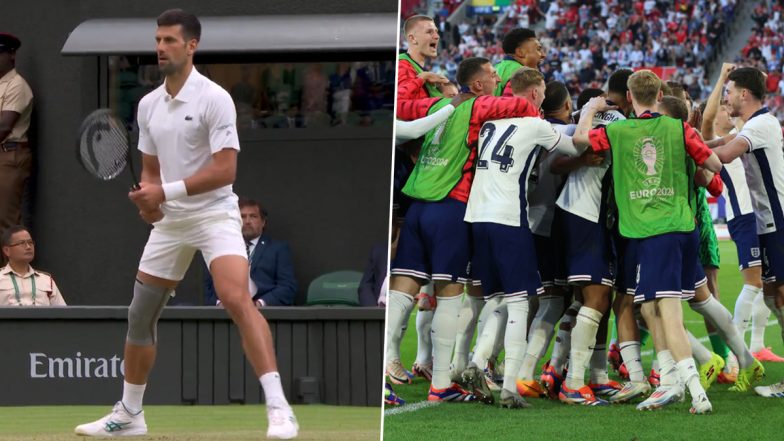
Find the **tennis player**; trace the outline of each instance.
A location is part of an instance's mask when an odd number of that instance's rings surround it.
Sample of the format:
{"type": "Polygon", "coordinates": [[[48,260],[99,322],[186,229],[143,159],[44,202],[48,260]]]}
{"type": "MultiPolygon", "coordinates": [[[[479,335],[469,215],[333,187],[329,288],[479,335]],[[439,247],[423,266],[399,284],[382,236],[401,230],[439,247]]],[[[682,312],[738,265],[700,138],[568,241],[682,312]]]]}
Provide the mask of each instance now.
{"type": "Polygon", "coordinates": [[[129,325],[125,346],[125,379],[122,399],[116,403],[111,413],[96,421],[76,427],[75,432],[80,435],[107,437],[144,435],[147,431],[142,405],[146,383],[156,357],[157,322],[165,305],[188,268],[195,252],[201,251],[212,275],[219,299],[239,329],[245,353],[259,378],[265,394],[269,424],[267,438],[292,439],[298,434],[298,424],[283,393],[269,326],[253,305],[248,290],[248,265],[236,195],[232,192],[239,146],[236,128],[236,111],[229,93],[193,69],[193,55],[199,44],[202,25],[194,15],[176,9],[164,12],[157,18],[156,47],[159,67],[165,76],[165,83],[141,99],[138,109],[139,147],[144,156],[140,189],[132,191],[129,196],[145,221],[154,225],[140,261],[128,318],[129,325]]]}

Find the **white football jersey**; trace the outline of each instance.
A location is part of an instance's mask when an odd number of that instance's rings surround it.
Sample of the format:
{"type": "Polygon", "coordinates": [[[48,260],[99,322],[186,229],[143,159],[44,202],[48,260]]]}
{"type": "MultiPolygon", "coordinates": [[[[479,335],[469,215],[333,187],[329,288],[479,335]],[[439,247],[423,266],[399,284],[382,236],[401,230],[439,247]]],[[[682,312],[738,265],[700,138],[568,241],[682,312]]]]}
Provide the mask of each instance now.
{"type": "Polygon", "coordinates": [[[744,138],[749,144],[749,151],[742,155],[742,159],[757,221],[757,234],[764,234],[773,232],[780,228],[784,228],[784,214],[781,209],[784,204],[784,138],[779,121],[764,108],[753,115],[745,124],[737,136],[744,138]]]}
{"type": "Polygon", "coordinates": [[[526,188],[540,146],[549,151],[554,149],[561,144],[573,148],[571,139],[555,130],[550,123],[537,117],[528,117],[489,121],[481,127],[479,139],[479,152],[476,165],[476,171],[466,211],[465,222],[489,222],[513,226],[528,226],[526,188]]]}
{"type": "MultiPolygon", "coordinates": [[[[566,183],[556,203],[561,209],[595,223],[599,222],[602,194],[602,182],[611,163],[611,156],[608,151],[604,160],[599,166],[584,166],[571,172],[566,179],[566,183]]],[[[623,114],[615,110],[596,113],[591,124],[594,128],[607,125],[612,122],[626,119],[623,114]]]]}
{"type": "MultiPolygon", "coordinates": [[[[727,202],[726,207],[726,219],[728,222],[738,216],[754,212],[751,197],[746,178],[744,166],[741,158],[736,158],[735,160],[723,166],[720,175],[724,184],[722,194],[727,202]]],[[[730,133],[738,133],[734,128],[730,133]]]]}
{"type": "MultiPolygon", "coordinates": [[[[555,208],[555,203],[558,196],[558,192],[563,183],[565,176],[552,173],[550,169],[553,161],[559,157],[559,153],[540,150],[536,168],[532,173],[527,190],[528,206],[528,220],[532,234],[550,238],[555,208]]],[[[563,134],[570,136],[574,134],[577,125],[571,124],[553,124],[553,128],[563,134]]]]}

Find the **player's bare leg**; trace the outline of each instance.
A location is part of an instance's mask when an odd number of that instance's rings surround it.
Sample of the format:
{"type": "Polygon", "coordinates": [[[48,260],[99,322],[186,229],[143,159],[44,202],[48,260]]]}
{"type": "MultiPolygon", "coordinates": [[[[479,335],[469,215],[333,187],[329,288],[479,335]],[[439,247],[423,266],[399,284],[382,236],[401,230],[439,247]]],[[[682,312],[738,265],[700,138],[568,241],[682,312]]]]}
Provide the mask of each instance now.
{"type": "MultiPolygon", "coordinates": [[[[774,282],[772,283],[764,283],[763,287],[763,291],[765,302],[768,307],[775,315],[782,330],[782,338],[784,339],[784,282],[774,282]]],[[[784,398],[784,380],[768,386],[761,386],[755,387],[755,392],[764,397],[769,397],[784,398]]]]}

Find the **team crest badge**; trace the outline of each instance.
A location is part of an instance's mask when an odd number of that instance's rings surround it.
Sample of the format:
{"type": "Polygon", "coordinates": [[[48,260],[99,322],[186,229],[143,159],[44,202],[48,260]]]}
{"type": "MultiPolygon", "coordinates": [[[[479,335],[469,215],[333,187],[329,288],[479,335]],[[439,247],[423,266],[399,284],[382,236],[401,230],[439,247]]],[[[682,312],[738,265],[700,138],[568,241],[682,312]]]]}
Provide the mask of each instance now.
{"type": "Polygon", "coordinates": [[[751,253],[752,257],[757,258],[760,256],[760,249],[757,247],[752,247],[751,249],[751,253]]]}

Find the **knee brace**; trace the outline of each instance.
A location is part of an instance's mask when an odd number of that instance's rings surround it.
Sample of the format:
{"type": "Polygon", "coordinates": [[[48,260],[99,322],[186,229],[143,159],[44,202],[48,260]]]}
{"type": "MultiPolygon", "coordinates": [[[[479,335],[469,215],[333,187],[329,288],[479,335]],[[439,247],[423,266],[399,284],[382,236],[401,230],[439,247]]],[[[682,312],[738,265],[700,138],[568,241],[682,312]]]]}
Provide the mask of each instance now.
{"type": "Polygon", "coordinates": [[[157,343],[157,323],[164,308],[170,297],[171,289],[148,284],[144,284],[137,279],[134,286],[134,295],[128,313],[128,331],[126,339],[128,343],[144,346],[149,346],[157,343]]]}

